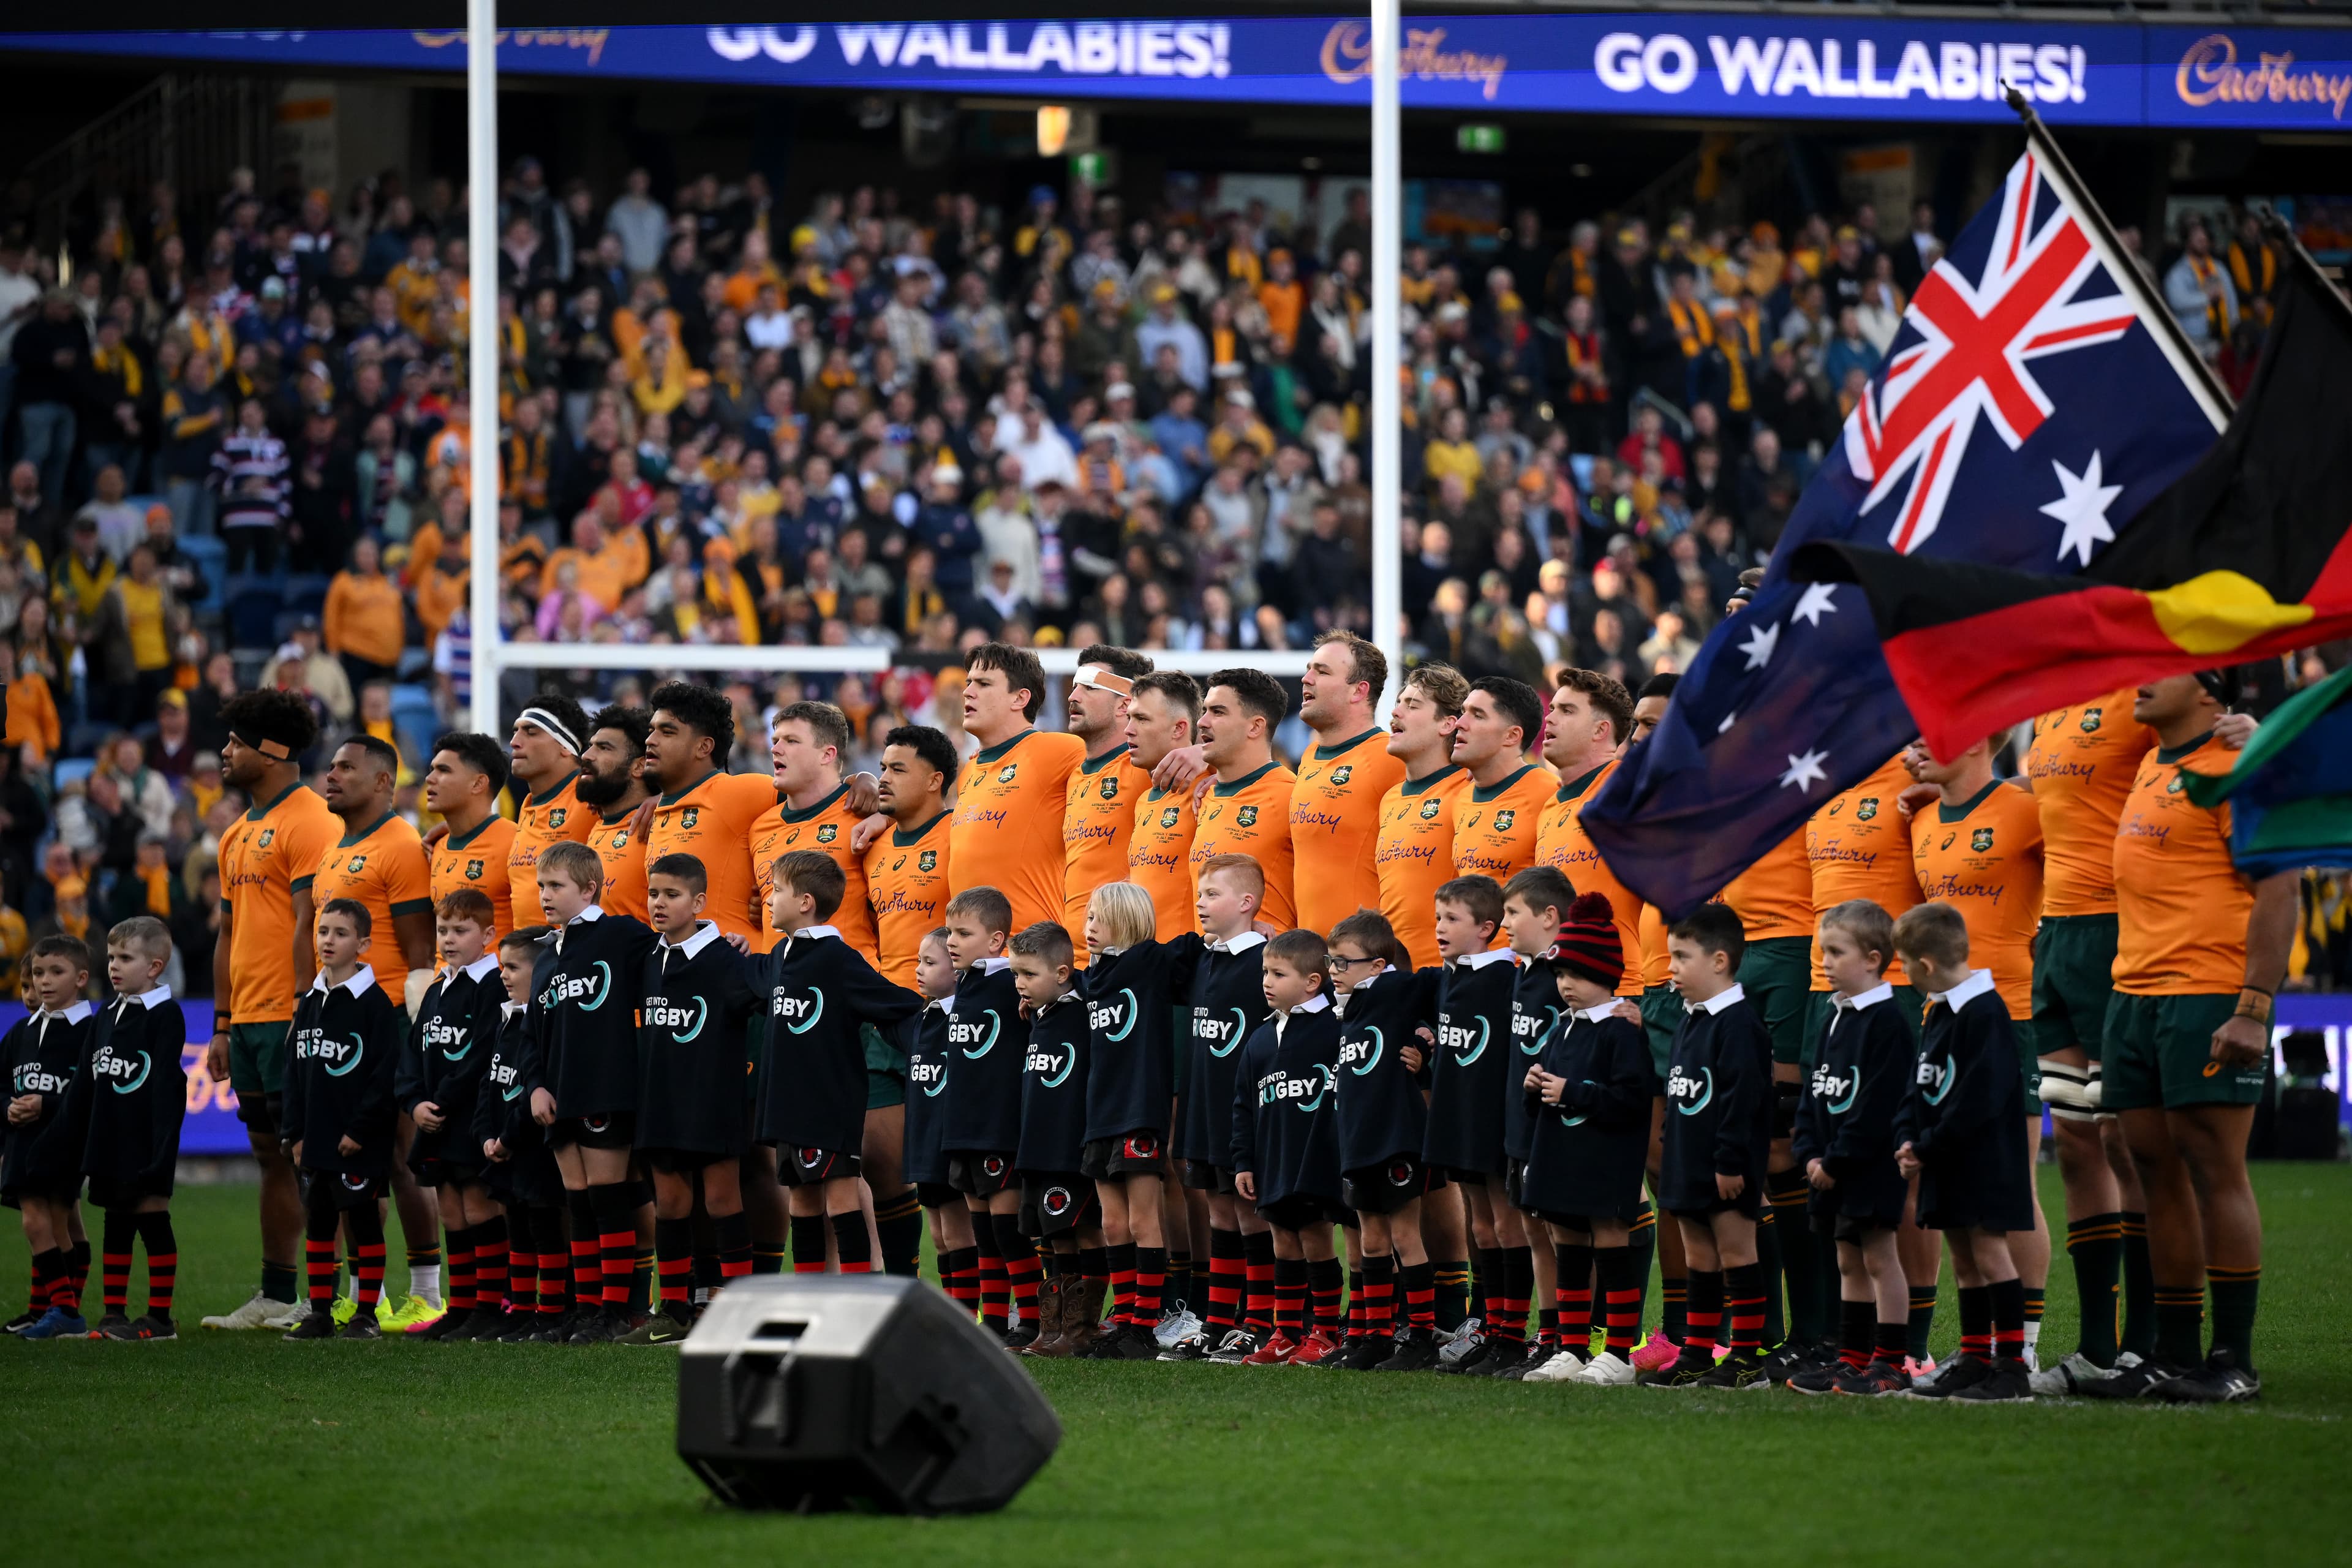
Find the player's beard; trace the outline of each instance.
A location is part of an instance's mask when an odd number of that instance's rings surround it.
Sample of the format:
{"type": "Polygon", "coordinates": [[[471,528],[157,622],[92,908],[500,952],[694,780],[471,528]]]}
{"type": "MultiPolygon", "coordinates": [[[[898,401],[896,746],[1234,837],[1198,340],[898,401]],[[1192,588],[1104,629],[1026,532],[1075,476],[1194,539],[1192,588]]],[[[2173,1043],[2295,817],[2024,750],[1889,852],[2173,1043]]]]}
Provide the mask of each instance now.
{"type": "Polygon", "coordinates": [[[583,763],[574,786],[576,796],[584,804],[603,810],[616,805],[627,793],[632,781],[630,773],[625,770],[606,776],[583,763]]]}

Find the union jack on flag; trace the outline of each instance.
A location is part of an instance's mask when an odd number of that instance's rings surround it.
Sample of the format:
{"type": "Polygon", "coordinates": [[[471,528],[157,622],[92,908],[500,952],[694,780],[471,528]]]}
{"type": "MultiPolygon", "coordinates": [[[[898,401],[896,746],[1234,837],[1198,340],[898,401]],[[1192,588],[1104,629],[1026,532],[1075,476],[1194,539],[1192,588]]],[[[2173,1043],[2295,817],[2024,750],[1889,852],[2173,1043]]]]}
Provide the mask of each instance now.
{"type": "Polygon", "coordinates": [[[1581,816],[1604,858],[1624,884],[1670,913],[1705,901],[1839,793],[1867,777],[1918,732],[1889,673],[1859,587],[1793,583],[1785,565],[1796,545],[1815,539],[1846,540],[2044,573],[2080,571],[2133,515],[2202,458],[2226,421],[2229,410],[2154,292],[2111,246],[2038,124],[2000,195],[1967,225],[1911,300],[1884,363],[1804,489],[1753,601],[1717,627],[1685,675],[1660,729],[1620,767],[1581,816]]]}

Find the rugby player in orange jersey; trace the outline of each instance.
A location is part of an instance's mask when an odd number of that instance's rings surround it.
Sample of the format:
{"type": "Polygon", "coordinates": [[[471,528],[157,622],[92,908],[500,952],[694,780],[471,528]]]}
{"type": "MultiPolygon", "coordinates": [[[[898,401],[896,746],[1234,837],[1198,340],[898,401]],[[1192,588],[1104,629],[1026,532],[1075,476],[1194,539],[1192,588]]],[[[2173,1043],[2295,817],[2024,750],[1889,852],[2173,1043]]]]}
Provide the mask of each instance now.
{"type": "MultiPolygon", "coordinates": [[[[1619,882],[1586,836],[1580,818],[1584,805],[1595,796],[1615,767],[1633,723],[1633,700],[1622,682],[1600,672],[1570,668],[1560,670],[1549,705],[1541,753],[1562,783],[1539,819],[1535,863],[1560,869],[1578,894],[1598,893],[1609,900],[1622,953],[1638,953],[1641,900],[1619,882]]],[[[1628,964],[1619,985],[1619,994],[1638,997],[1643,984],[1639,964],[1628,964]]]]}
{"type": "Polygon", "coordinates": [[[844,767],[852,735],[845,715],[831,703],[803,700],[777,709],[769,718],[771,775],[777,799],[754,823],[750,833],[751,864],[761,912],[761,948],[772,950],[783,934],[774,928],[770,895],[774,860],[787,853],[804,850],[824,854],[843,868],[845,880],[842,901],[831,921],[842,939],[871,964],[879,962],[862,854],[853,848],[853,831],[866,815],[850,799],[854,790],[844,767]]]}
{"type": "Polygon", "coordinates": [[[2117,1113],[2146,1192],[2158,1328],[2148,1359],[2111,1379],[2085,1384],[2081,1392],[2101,1396],[2210,1403],[2252,1399],[2261,1388],[2251,1352],[2262,1259],[2261,1217],[2244,1164],[2254,1106],[2263,1097],[2276,991],[2284,979],[2297,917],[2299,874],[2290,870],[2251,884],[2231,861],[2230,806],[2199,807],[2185,792],[2185,775],[2225,773],[2232,763],[2220,722],[2237,695],[2234,671],[2210,671],[2153,682],[2137,689],[2132,714],[2156,731],[2160,745],[2142,761],[2121,814],[2113,857],[2120,935],[2102,1052],[2102,1107],[2117,1113]],[[2211,1290],[2211,1352],[2199,1363],[2200,1321],[2206,1287],[2211,1290]]]}
{"type": "MultiPolygon", "coordinates": [[[[1125,731],[1134,681],[1152,672],[1152,661],[1143,655],[1107,645],[1093,645],[1080,651],[1077,670],[1066,694],[1066,732],[1084,742],[1084,759],[1069,776],[1063,810],[1064,903],[1057,919],[1067,931],[1082,933],[1087,905],[1096,888],[1126,879],[1129,843],[1135,825],[1135,800],[1150,789],[1150,773],[1137,763],[1125,731]]],[[[1082,969],[1087,955],[1082,943],[1075,952],[1073,963],[1082,969]]],[[[1162,918],[1155,903],[1155,920],[1162,918]]]]}
{"type": "Polygon", "coordinates": [[[1536,841],[1544,809],[1552,803],[1560,780],[1546,767],[1526,761],[1525,752],[1540,735],[1546,709],[1534,689],[1509,678],[1488,677],[1472,683],[1454,740],[1453,759],[1469,772],[1472,787],[1456,801],[1453,849],[1455,876],[1489,876],[1500,886],[1534,863],[1536,841]]]}
{"type": "Polygon", "coordinates": [[[1087,745],[1076,736],[1038,731],[1034,723],[1047,693],[1043,667],[1033,650],[987,643],[968,655],[963,699],[964,728],[980,745],[959,778],[950,828],[953,890],[993,886],[1011,901],[1013,931],[1064,917],[1066,857],[1064,832],[1069,775],[1082,761],[1087,745]]]}
{"type": "Polygon", "coordinates": [[[1212,786],[1195,796],[1196,824],[1190,860],[1196,898],[1201,867],[1219,854],[1247,854],[1259,863],[1265,880],[1259,918],[1278,931],[1296,927],[1295,867],[1287,813],[1296,777],[1273,756],[1272,734],[1287,712],[1288,698],[1273,677],[1255,668],[1239,668],[1214,672],[1209,679],[1197,729],[1202,757],[1211,770],[1212,786]]]}
{"type": "Polygon", "coordinates": [[[1970,963],[1990,972],[2015,1027],[2023,1098],[2017,1113],[2025,1116],[2030,1191],[2033,1193],[2033,1230],[2011,1234],[2008,1245],[2028,1299],[2024,1358],[2030,1370],[2038,1369],[2037,1342],[2051,1254],[2049,1231],[2031,1171],[2039,1148],[2042,1114],[2032,1013],[2033,939],[2042,913],[2044,851],[2039,811],[2031,794],[1995,775],[1992,763],[1993,742],[1980,741],[1949,761],[1936,758],[1920,743],[1905,752],[1906,765],[1919,782],[1936,786],[1938,799],[1917,809],[1910,826],[1915,877],[1923,900],[1948,902],[1959,911],[1968,930],[1970,963]]]}
{"type": "Polygon", "coordinates": [[[1407,674],[1391,712],[1387,749],[1406,775],[1383,796],[1373,859],[1380,887],[1380,909],[1418,967],[1433,967],[1441,962],[1433,930],[1435,890],[1454,877],[1453,838],[1455,806],[1471,786],[1469,772],[1453,760],[1453,744],[1470,683],[1449,665],[1430,662],[1407,674]]]}
{"type": "Polygon", "coordinates": [[[594,813],[576,797],[579,760],[588,739],[588,719],[579,704],[557,694],[541,692],[516,721],[509,744],[509,777],[520,802],[516,832],[509,849],[509,893],[518,929],[547,923],[538,893],[535,868],[540,850],[551,842],[586,841],[594,825],[594,813]]]}
{"type": "MultiPolygon", "coordinates": [[[[1196,818],[1190,787],[1150,785],[1136,798],[1128,850],[1127,879],[1144,889],[1154,903],[1157,941],[1167,942],[1196,929],[1197,912],[1190,856],[1196,818]]],[[[1123,732],[1137,765],[1150,779],[1168,757],[1191,747],[1202,694],[1192,677],[1179,672],[1157,671],[1134,682],[1123,732]]]]}
{"type": "Polygon", "coordinates": [[[636,819],[648,795],[640,774],[651,714],[643,708],[615,704],[602,709],[591,721],[591,731],[575,789],[580,800],[598,813],[597,823],[588,841],[603,863],[605,876],[596,901],[604,911],[648,921],[645,826],[636,819]]]}
{"type": "Polygon", "coordinates": [[[960,764],[952,744],[942,731],[929,726],[900,726],[884,737],[877,801],[892,824],[891,831],[870,845],[865,858],[868,897],[875,911],[879,972],[891,982],[915,990],[921,942],[942,924],[951,879],[945,791],[960,764]]]}
{"type": "Polygon", "coordinates": [[[1390,789],[1403,781],[1405,767],[1391,754],[1373,715],[1389,675],[1386,658],[1373,644],[1349,631],[1331,630],[1318,637],[1302,680],[1299,716],[1317,739],[1297,766],[1289,816],[1293,847],[1297,924],[1325,933],[1358,909],[1379,909],[1381,896],[1375,861],[1381,803],[1390,789]]]}
{"type": "Polygon", "coordinates": [[[509,765],[505,751],[488,734],[453,731],[436,738],[421,792],[425,808],[441,818],[440,830],[426,839],[431,852],[431,895],[436,910],[446,894],[467,887],[481,892],[491,901],[494,936],[502,937],[514,929],[507,864],[516,825],[498,813],[497,803],[506,785],[509,765]]]}

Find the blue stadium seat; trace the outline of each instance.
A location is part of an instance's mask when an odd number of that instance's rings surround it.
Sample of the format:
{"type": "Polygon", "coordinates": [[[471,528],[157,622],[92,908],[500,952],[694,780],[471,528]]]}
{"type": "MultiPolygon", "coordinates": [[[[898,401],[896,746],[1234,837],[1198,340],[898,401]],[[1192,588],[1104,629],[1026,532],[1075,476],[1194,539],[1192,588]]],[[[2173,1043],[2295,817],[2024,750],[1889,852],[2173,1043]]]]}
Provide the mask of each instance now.
{"type": "Polygon", "coordinates": [[[183,535],[177,539],[178,547],[196,567],[205,584],[204,608],[216,614],[223,611],[226,602],[227,572],[226,549],[221,541],[212,536],[183,535]]]}
{"type": "Polygon", "coordinates": [[[95,758],[84,757],[60,757],[53,763],[52,777],[56,791],[61,795],[68,784],[87,779],[95,770],[95,758]]]}
{"type": "Polygon", "coordinates": [[[404,762],[420,774],[430,759],[426,750],[444,727],[428,688],[415,684],[397,684],[392,689],[392,714],[404,762]]]}

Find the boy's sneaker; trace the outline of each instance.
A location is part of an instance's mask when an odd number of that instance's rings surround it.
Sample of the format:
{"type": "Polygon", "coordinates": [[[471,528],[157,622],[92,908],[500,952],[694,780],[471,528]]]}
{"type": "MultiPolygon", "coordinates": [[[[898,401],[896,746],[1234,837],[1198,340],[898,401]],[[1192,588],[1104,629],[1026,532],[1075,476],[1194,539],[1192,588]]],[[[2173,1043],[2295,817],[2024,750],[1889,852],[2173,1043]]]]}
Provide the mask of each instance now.
{"type": "Polygon", "coordinates": [[[1392,1353],[1369,1369],[1379,1372],[1418,1372],[1429,1370],[1437,1364],[1438,1346],[1433,1330],[1408,1325],[1394,1335],[1392,1353]]]}
{"type": "Polygon", "coordinates": [[[453,1309],[431,1322],[411,1331],[410,1337],[424,1342],[438,1342],[454,1337],[468,1338],[478,1337],[473,1332],[475,1315],[480,1309],[470,1309],[462,1311],[453,1309]]]}
{"type": "Polygon", "coordinates": [[[1681,1349],[1674,1362],[1656,1370],[1639,1373],[1637,1380],[1642,1386],[1675,1389],[1688,1388],[1715,1371],[1716,1363],[1711,1350],[1686,1345],[1681,1349]]]}
{"type": "Polygon", "coordinates": [[[1548,1352],[1538,1361],[1530,1363],[1522,1373],[1519,1381],[1549,1384],[1568,1383],[1580,1381],[1589,1361],[1572,1346],[1562,1344],[1547,1347],[1548,1352]]]}
{"type": "Polygon", "coordinates": [[[1485,1340],[1483,1319],[1469,1315],[1453,1329],[1439,1331],[1440,1351],[1440,1370],[1449,1369],[1456,1363],[1475,1353],[1485,1340]]]}
{"type": "Polygon", "coordinates": [[[505,1312],[500,1327],[495,1333],[484,1337],[503,1343],[516,1343],[528,1342],[540,1328],[541,1321],[540,1314],[533,1308],[523,1308],[505,1312]]]}
{"type": "Polygon", "coordinates": [[[665,1311],[653,1313],[646,1322],[619,1337],[615,1342],[626,1345],[677,1345],[683,1342],[690,1331],[688,1325],[665,1311]]]}
{"type": "Polygon", "coordinates": [[[2058,1396],[2073,1394],[2088,1384],[2105,1381],[2117,1374],[2115,1369],[2099,1367],[2078,1351],[2054,1365],[2038,1369],[2031,1373],[2032,1391],[2037,1395],[2058,1396]]]}
{"type": "Polygon", "coordinates": [[[1744,1389],[1770,1387],[1764,1370],[1764,1358],[1750,1352],[1734,1352],[1727,1355],[1714,1366],[1694,1381],[1692,1386],[1706,1389],[1744,1389]]]}
{"type": "Polygon", "coordinates": [[[147,1313],[130,1322],[109,1326],[104,1329],[106,1338],[119,1342],[136,1342],[176,1340],[177,1336],[175,1321],[170,1317],[147,1313]]]}
{"type": "Polygon", "coordinates": [[[609,1309],[601,1306],[593,1309],[583,1310],[565,1342],[576,1345],[583,1345],[611,1342],[627,1329],[617,1321],[621,1314],[609,1309]]]}
{"type": "MultiPolygon", "coordinates": [[[[1019,1325],[1006,1333],[1003,1342],[1006,1352],[1017,1354],[1037,1342],[1041,1335],[1041,1331],[1034,1316],[1023,1319],[1019,1325]]],[[[629,1340],[625,1342],[642,1342],[633,1340],[629,1340]]]]}
{"type": "Polygon", "coordinates": [[[1826,1395],[1835,1393],[1838,1380],[1860,1369],[1849,1368],[1841,1361],[1827,1365],[1804,1367],[1785,1379],[1785,1385],[1790,1392],[1809,1395],[1826,1395]]]}
{"type": "Polygon", "coordinates": [[[2116,1375],[2103,1381],[2083,1384],[2075,1392],[2081,1396],[2093,1399],[2124,1401],[2160,1396],[2170,1384],[2191,1373],[2192,1369],[2150,1360],[2138,1361],[2126,1369],[2119,1360],[2116,1375]]]}
{"type": "Polygon", "coordinates": [[[47,1340],[59,1338],[82,1338],[89,1334],[89,1321],[78,1312],[69,1312],[61,1308],[52,1306],[34,1323],[19,1332],[18,1337],[26,1340],[47,1340]]]}
{"type": "Polygon", "coordinates": [[[1961,1354],[1946,1363],[1932,1378],[1916,1379],[1907,1393],[1910,1399],[1938,1400],[1949,1398],[1991,1377],[1994,1364],[1989,1360],[1971,1354],[1961,1354]]]}
{"type": "Polygon", "coordinates": [[[1833,1391],[1840,1395],[1868,1397],[1885,1397],[1906,1394],[1911,1386],[1911,1380],[1899,1365],[1887,1362],[1874,1360],[1863,1368],[1841,1375],[1835,1382],[1833,1391]]]}
{"type": "Polygon", "coordinates": [[[1600,1386],[1623,1386],[1634,1384],[1638,1375],[1633,1364],[1611,1352],[1603,1351],[1578,1371],[1570,1380],[1582,1384],[1600,1386]]]}
{"type": "Polygon", "coordinates": [[[2261,1389],[2259,1375],[2252,1369],[2241,1364],[2232,1352],[2219,1349],[2210,1354],[2204,1366],[2163,1384],[2155,1396],[2168,1403],[2230,1403],[2250,1401],[2259,1397],[2261,1389]]]}
{"type": "Polygon", "coordinates": [[[1335,1365],[1343,1349],[1342,1342],[1326,1331],[1318,1329],[1306,1335],[1289,1359],[1287,1364],[1306,1367],[1327,1368],[1335,1365]]]}
{"type": "Polygon", "coordinates": [[[1501,1342],[1481,1335],[1475,1345],[1462,1352],[1463,1342],[1441,1347],[1439,1363],[1433,1370],[1441,1374],[1458,1375],[1477,1375],[1501,1342]],[[1462,1351],[1460,1354],[1448,1358],[1448,1352],[1462,1351]]]}
{"type": "Polygon", "coordinates": [[[1559,1351],[1559,1345],[1539,1341],[1524,1346],[1524,1353],[1515,1364],[1496,1368],[1491,1374],[1496,1381],[1524,1381],[1529,1373],[1548,1363],[1559,1351]]]}
{"type": "Polygon", "coordinates": [[[1204,1361],[1210,1358],[1211,1348],[1205,1333],[1195,1333],[1184,1337],[1160,1352],[1158,1359],[1162,1362],[1189,1363],[1204,1361]]]}
{"type": "Polygon", "coordinates": [[[331,1311],[337,1328],[347,1324],[356,1313],[356,1301],[351,1296],[339,1294],[332,1300],[331,1311]]]}
{"type": "Polygon", "coordinates": [[[1638,1373],[1663,1370],[1674,1364],[1680,1355],[1680,1348],[1660,1330],[1653,1332],[1647,1341],[1634,1350],[1629,1360],[1638,1373]]]}
{"type": "Polygon", "coordinates": [[[109,1313],[102,1316],[94,1327],[89,1330],[86,1337],[91,1340],[109,1339],[116,1337],[114,1331],[129,1327],[130,1319],[123,1313],[109,1313]]]}
{"type": "Polygon", "coordinates": [[[1160,1348],[1151,1329],[1139,1324],[1129,1324],[1106,1337],[1102,1342],[1110,1347],[1104,1359],[1135,1361],[1156,1360],[1160,1348]]]}
{"type": "Polygon", "coordinates": [[[396,1308],[388,1308],[386,1300],[380,1299],[376,1316],[379,1327],[386,1333],[404,1333],[427,1326],[446,1314],[446,1308],[424,1296],[414,1293],[404,1295],[396,1308]]]}
{"type": "Polygon", "coordinates": [[[571,1333],[580,1323],[580,1310],[575,1307],[568,1307],[554,1314],[537,1313],[538,1324],[528,1335],[526,1342],[554,1344],[568,1343],[571,1333]]]}
{"type": "Polygon", "coordinates": [[[1472,1375],[1514,1381],[1524,1371],[1529,1357],[1529,1348],[1523,1340],[1498,1338],[1489,1342],[1486,1354],[1476,1366],[1470,1369],[1472,1375]]]}
{"type": "Polygon", "coordinates": [[[1258,1349],[1243,1360],[1242,1364],[1255,1366],[1285,1364],[1293,1357],[1300,1347],[1286,1331],[1279,1329],[1258,1349]]]}
{"type": "Polygon", "coordinates": [[[1201,1319],[1183,1302],[1178,1300],[1164,1312],[1153,1331],[1154,1341],[1161,1348],[1168,1348],[1186,1338],[1201,1334],[1204,1326],[1201,1319]]]}
{"type": "Polygon", "coordinates": [[[1759,1372],[1764,1381],[1773,1384],[1782,1383],[1808,1366],[1813,1349],[1811,1345],[1800,1342],[1792,1337],[1760,1360],[1759,1372]]]}
{"type": "Polygon", "coordinates": [[[39,1310],[29,1309],[0,1325],[9,1334],[18,1334],[37,1322],[45,1315],[47,1310],[45,1306],[39,1310]]]}
{"type": "Polygon", "coordinates": [[[2021,1358],[2000,1357],[1991,1363],[1989,1374],[1950,1395],[1955,1402],[1983,1403],[2032,1403],[2033,1396],[2030,1383],[2031,1373],[2021,1358]]]}
{"type": "Polygon", "coordinates": [[[1902,1369],[1915,1385],[1925,1380],[1932,1380],[1940,1375],[1941,1368],[1933,1357],[1915,1358],[1906,1355],[1902,1369]]]}
{"type": "Polygon", "coordinates": [[[1258,1335],[1246,1329],[1237,1328],[1228,1331],[1205,1358],[1209,1363],[1228,1365],[1242,1364],[1262,1346],[1258,1335]]]}
{"type": "Polygon", "coordinates": [[[1391,1333],[1368,1333],[1349,1338],[1337,1364],[1344,1370],[1369,1371],[1395,1354],[1395,1337],[1391,1333]]]}
{"type": "Polygon", "coordinates": [[[229,1313],[202,1317],[199,1326],[210,1330],[247,1330],[292,1327],[305,1314],[306,1309],[296,1302],[275,1300],[257,1289],[253,1296],[229,1313]]]}
{"type": "Polygon", "coordinates": [[[333,1337],[337,1331],[331,1309],[310,1310],[293,1328],[282,1336],[287,1341],[318,1341],[333,1337]]]}
{"type": "Polygon", "coordinates": [[[352,1321],[342,1328],[335,1336],[339,1341],[375,1341],[388,1337],[374,1314],[355,1315],[352,1321]]]}

